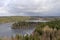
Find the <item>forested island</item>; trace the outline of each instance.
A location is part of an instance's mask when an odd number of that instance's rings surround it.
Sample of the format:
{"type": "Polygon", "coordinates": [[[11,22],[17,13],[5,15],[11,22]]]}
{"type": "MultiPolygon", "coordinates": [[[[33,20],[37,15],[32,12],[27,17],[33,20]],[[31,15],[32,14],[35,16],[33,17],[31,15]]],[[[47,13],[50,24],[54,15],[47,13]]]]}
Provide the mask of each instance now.
{"type": "Polygon", "coordinates": [[[16,22],[18,23],[14,23],[12,26],[12,29],[17,29],[26,28],[31,27],[35,27],[39,24],[36,22],[16,22]]]}

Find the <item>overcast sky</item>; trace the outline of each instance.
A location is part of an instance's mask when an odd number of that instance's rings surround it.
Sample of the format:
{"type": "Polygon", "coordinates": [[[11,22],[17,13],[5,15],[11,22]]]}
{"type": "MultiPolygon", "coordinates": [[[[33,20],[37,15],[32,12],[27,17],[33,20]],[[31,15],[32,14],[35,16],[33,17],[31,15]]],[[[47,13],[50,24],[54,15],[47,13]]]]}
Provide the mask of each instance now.
{"type": "Polygon", "coordinates": [[[60,0],[0,0],[0,16],[60,16],[60,0]]]}

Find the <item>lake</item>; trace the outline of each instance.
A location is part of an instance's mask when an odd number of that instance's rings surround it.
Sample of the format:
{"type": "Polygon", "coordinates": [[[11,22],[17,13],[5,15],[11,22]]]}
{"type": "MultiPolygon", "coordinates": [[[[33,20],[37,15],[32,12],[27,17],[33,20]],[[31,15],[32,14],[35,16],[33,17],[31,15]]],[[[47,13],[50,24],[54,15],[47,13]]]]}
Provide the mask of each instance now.
{"type": "MultiPolygon", "coordinates": [[[[13,35],[14,36],[17,34],[26,35],[24,34],[29,34],[30,35],[35,29],[35,27],[31,27],[24,29],[11,29],[13,23],[3,23],[1,24],[0,22],[0,37],[8,36],[9,37],[13,35]]],[[[39,20],[33,20],[31,21],[32,20],[26,22],[47,22],[49,21],[41,20],[43,21],[39,20]]]]}
{"type": "Polygon", "coordinates": [[[5,24],[0,24],[0,37],[8,36],[9,37],[13,35],[13,36],[17,34],[26,35],[24,34],[29,34],[29,35],[34,31],[34,27],[32,27],[25,29],[11,29],[12,25],[12,23],[3,23],[5,24]]]}

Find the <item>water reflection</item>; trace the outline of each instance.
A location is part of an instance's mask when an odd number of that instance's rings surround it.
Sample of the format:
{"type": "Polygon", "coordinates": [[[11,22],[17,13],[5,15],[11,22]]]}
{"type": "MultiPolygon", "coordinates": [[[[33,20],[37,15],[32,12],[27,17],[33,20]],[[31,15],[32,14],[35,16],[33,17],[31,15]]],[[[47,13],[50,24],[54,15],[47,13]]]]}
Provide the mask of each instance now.
{"type": "Polygon", "coordinates": [[[34,30],[34,27],[30,27],[26,29],[11,29],[12,23],[7,23],[3,24],[0,24],[0,35],[1,37],[5,36],[9,36],[19,34],[23,35],[28,34],[30,35],[34,30]]]}

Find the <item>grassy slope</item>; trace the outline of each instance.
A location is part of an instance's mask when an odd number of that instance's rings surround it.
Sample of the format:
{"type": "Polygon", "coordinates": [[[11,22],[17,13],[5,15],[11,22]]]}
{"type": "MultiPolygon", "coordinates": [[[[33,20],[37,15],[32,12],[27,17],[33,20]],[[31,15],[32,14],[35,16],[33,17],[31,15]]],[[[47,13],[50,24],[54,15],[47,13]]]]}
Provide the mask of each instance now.
{"type": "Polygon", "coordinates": [[[30,17],[26,16],[12,16],[10,17],[0,17],[0,23],[4,23],[11,22],[22,21],[28,20],[30,17]]]}

